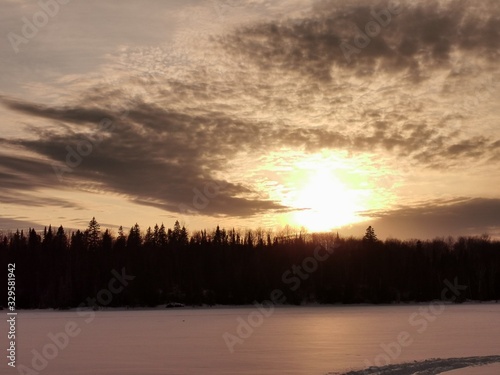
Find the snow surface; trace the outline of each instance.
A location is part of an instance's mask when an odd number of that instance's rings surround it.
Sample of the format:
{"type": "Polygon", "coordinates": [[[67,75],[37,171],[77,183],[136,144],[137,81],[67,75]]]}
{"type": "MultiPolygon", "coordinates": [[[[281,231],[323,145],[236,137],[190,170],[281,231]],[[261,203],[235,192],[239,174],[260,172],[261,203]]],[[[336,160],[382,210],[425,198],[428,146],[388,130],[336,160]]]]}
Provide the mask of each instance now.
{"type": "Polygon", "coordinates": [[[445,359],[432,359],[418,362],[388,365],[380,367],[372,367],[364,370],[356,371],[350,371],[342,375],[362,375],[366,374],[401,375],[412,375],[417,374],[424,375],[433,375],[442,374],[447,375],[461,373],[461,371],[448,371],[459,368],[461,369],[466,368],[463,374],[472,374],[474,370],[478,374],[492,373],[497,374],[499,372],[492,372],[492,367],[480,370],[476,368],[472,369],[471,366],[480,366],[487,365],[491,363],[500,363],[500,356],[487,356],[485,357],[453,358],[445,359]]]}
{"type": "MultiPolygon", "coordinates": [[[[78,335],[69,339],[68,345],[49,360],[44,371],[34,371],[29,374],[72,375],[86,374],[103,375],[195,375],[247,375],[251,374],[278,375],[372,374],[378,372],[364,371],[368,363],[375,367],[377,358],[382,362],[385,355],[390,363],[378,363],[384,367],[381,374],[400,375],[428,375],[465,367],[465,372],[446,372],[445,375],[461,375],[491,368],[493,372],[482,372],[477,374],[499,374],[498,367],[468,367],[474,365],[500,362],[500,304],[445,305],[443,312],[435,305],[433,311],[428,304],[419,305],[276,307],[271,316],[263,318],[260,326],[258,310],[253,307],[164,309],[147,311],[131,310],[87,311],[82,317],[75,311],[19,311],[17,326],[17,370],[7,366],[5,355],[0,366],[0,374],[27,374],[19,370],[21,364],[32,368],[34,354],[50,347],[51,341],[48,335],[63,332],[67,323],[73,323],[80,330],[78,335]],[[241,320],[247,321],[250,316],[254,318],[252,332],[230,351],[222,338],[225,332],[235,335],[241,320]],[[412,341],[391,359],[385,353],[383,347],[395,343],[402,333],[406,333],[406,343],[412,341]]],[[[2,319],[3,332],[7,332],[6,319],[2,319]]],[[[8,340],[5,333],[3,340],[5,348],[8,340]]]]}
{"type": "Polygon", "coordinates": [[[464,369],[456,370],[451,371],[443,373],[443,375],[496,375],[500,374],[500,364],[495,364],[491,365],[487,365],[479,367],[468,367],[464,369]]]}

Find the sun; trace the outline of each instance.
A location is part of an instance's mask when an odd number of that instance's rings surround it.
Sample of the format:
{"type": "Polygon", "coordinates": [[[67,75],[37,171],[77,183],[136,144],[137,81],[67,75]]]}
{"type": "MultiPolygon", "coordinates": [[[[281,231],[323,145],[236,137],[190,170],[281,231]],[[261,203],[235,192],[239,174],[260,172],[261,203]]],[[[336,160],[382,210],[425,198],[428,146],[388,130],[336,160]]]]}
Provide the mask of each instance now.
{"type": "Polygon", "coordinates": [[[257,166],[239,167],[252,170],[252,178],[257,190],[271,200],[279,203],[284,209],[280,212],[267,214],[258,218],[259,222],[279,227],[288,226],[305,229],[310,232],[324,232],[343,229],[354,224],[360,223],[369,219],[367,215],[371,212],[385,208],[392,198],[387,190],[394,182],[385,167],[373,162],[372,154],[351,155],[348,151],[323,150],[313,153],[308,153],[301,150],[281,149],[262,156],[257,166]]]}
{"type": "Polygon", "coordinates": [[[298,209],[293,214],[293,222],[297,225],[304,227],[311,231],[316,232],[326,231],[363,220],[356,214],[364,209],[360,198],[359,191],[350,188],[335,175],[334,171],[326,169],[319,169],[308,173],[302,185],[296,193],[292,206],[298,209]]]}

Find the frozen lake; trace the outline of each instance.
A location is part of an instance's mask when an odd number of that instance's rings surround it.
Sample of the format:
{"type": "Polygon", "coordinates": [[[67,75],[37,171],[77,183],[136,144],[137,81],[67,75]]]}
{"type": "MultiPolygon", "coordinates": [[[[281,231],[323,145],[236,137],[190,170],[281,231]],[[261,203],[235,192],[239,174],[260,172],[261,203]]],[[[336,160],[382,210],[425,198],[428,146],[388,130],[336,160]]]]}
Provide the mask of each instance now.
{"type": "Polygon", "coordinates": [[[445,375],[478,374],[498,374],[500,359],[500,304],[449,305],[443,306],[423,304],[406,306],[339,306],[317,307],[277,307],[267,318],[254,307],[236,308],[216,308],[82,312],[20,311],[17,320],[17,370],[7,366],[4,356],[1,374],[34,374],[43,373],[53,375],[83,374],[106,375],[157,375],[161,374],[184,375],[260,374],[267,375],[320,375],[337,373],[361,374],[366,365],[389,365],[382,374],[413,374],[425,370],[425,374],[436,374],[448,371],[445,375]],[[492,363],[487,366],[453,370],[483,363],[492,363]],[[59,343],[60,349],[52,344],[49,334],[59,343]],[[448,360],[420,362],[437,357],[448,360]]]}

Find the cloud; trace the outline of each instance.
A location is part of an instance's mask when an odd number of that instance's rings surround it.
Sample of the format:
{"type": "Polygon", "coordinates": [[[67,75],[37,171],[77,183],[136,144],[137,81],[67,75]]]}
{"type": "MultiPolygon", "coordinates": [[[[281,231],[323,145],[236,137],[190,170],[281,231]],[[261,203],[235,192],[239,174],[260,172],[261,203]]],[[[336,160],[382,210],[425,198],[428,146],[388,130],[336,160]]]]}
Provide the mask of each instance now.
{"type": "MultiPolygon", "coordinates": [[[[15,154],[9,155],[0,154],[0,175],[2,179],[2,192],[21,190],[33,190],[38,188],[49,187],[53,185],[56,179],[52,169],[48,163],[32,157],[22,155],[17,152],[15,154]]],[[[0,138],[0,144],[4,142],[0,138]]]]}
{"type": "Polygon", "coordinates": [[[82,209],[81,205],[62,199],[55,198],[38,195],[34,192],[29,192],[27,189],[25,192],[17,190],[11,189],[3,189],[0,198],[0,203],[9,204],[22,205],[29,208],[38,207],[54,206],[61,208],[70,208],[74,210],[77,209],[77,210],[82,209]]]}
{"type": "Polygon", "coordinates": [[[431,201],[415,206],[409,206],[391,210],[367,213],[372,219],[368,222],[347,228],[345,233],[361,236],[368,225],[372,225],[375,229],[380,238],[417,238],[421,239],[438,237],[450,235],[455,236],[465,236],[486,233],[500,239],[500,199],[486,198],[458,198],[460,199],[431,201]]]}
{"type": "Polygon", "coordinates": [[[47,161],[32,163],[24,156],[2,156],[0,163],[7,171],[12,188],[32,189],[55,181],[54,166],[74,188],[83,183],[96,190],[125,194],[130,200],[175,212],[215,215],[249,216],[263,212],[286,210],[284,206],[272,201],[257,198],[257,194],[248,187],[216,178],[213,172],[222,170],[226,159],[238,151],[238,141],[246,135],[235,130],[243,127],[241,122],[231,120],[220,113],[208,111],[199,115],[191,115],[161,108],[153,104],[137,103],[124,115],[99,109],[79,107],[67,108],[54,108],[18,101],[8,100],[4,103],[11,109],[24,113],[30,116],[63,122],[69,126],[53,133],[44,128],[33,127],[32,131],[39,137],[34,139],[2,140],[42,156],[47,161]],[[112,126],[100,129],[99,125],[103,119],[110,119],[112,126]],[[226,142],[225,135],[233,133],[236,138],[231,142],[226,142]]]}
{"type": "Polygon", "coordinates": [[[14,231],[17,229],[26,231],[24,233],[27,237],[27,228],[33,228],[36,230],[42,230],[44,227],[38,224],[31,222],[25,218],[16,218],[0,217],[0,235],[6,235],[10,231],[14,231]]]}
{"type": "Polygon", "coordinates": [[[494,62],[498,57],[500,50],[500,5],[494,1],[475,2],[458,0],[442,2],[436,1],[405,2],[383,1],[358,1],[352,2],[329,0],[318,2],[310,15],[302,19],[291,19],[274,22],[267,22],[241,27],[237,32],[220,39],[227,51],[237,55],[243,55],[265,70],[273,69],[294,71],[321,81],[327,81],[335,78],[332,74],[336,68],[347,69],[360,76],[372,76],[378,73],[406,70],[414,80],[428,76],[426,70],[452,65],[454,54],[461,53],[475,57],[480,56],[494,62]]]}
{"type": "Polygon", "coordinates": [[[32,116],[54,120],[78,124],[93,123],[98,124],[103,119],[108,118],[109,113],[104,110],[96,108],[95,109],[87,108],[70,107],[62,108],[53,108],[46,106],[29,103],[18,100],[13,100],[10,98],[0,96],[0,99],[6,107],[14,111],[17,111],[32,116]]]}

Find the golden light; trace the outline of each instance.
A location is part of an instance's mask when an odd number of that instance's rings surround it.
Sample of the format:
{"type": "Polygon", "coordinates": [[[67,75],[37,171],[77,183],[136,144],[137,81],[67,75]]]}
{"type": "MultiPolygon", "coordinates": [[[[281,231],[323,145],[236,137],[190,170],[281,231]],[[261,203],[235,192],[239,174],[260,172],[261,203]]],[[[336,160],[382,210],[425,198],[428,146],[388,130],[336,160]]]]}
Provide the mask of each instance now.
{"type": "Polygon", "coordinates": [[[394,185],[394,179],[382,164],[374,163],[371,154],[351,155],[347,152],[327,150],[323,150],[316,153],[307,153],[302,150],[280,149],[261,156],[257,162],[248,158],[239,160],[231,166],[232,180],[236,181],[244,172],[250,175],[255,190],[262,192],[262,196],[287,208],[285,213],[269,213],[256,217],[255,226],[282,227],[289,226],[297,228],[304,227],[310,232],[323,232],[348,226],[370,219],[364,215],[369,211],[380,210],[387,207],[392,198],[388,189],[394,185]]]}
{"type": "Polygon", "coordinates": [[[356,213],[364,209],[361,205],[359,191],[351,190],[334,175],[333,171],[323,169],[311,172],[304,185],[298,193],[293,206],[301,209],[293,214],[293,218],[297,225],[305,227],[312,231],[325,231],[329,230],[360,221],[361,219],[356,213]]]}

